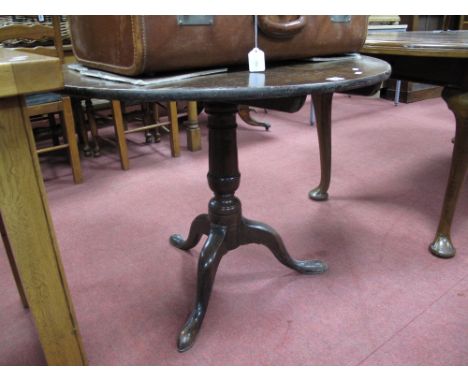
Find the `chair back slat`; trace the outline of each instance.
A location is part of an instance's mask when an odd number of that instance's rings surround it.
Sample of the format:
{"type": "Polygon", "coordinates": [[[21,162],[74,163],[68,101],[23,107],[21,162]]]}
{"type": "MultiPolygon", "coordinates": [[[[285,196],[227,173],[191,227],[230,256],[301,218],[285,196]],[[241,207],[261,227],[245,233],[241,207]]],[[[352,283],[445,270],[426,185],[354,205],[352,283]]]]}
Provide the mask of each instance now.
{"type": "Polygon", "coordinates": [[[14,39],[26,39],[39,40],[47,38],[55,38],[54,29],[49,26],[44,25],[40,24],[13,24],[0,27],[0,42],[2,41],[14,39]]]}
{"type": "Polygon", "coordinates": [[[18,50],[54,56],[59,58],[62,63],[64,62],[64,56],[62,38],[61,33],[60,16],[52,16],[52,25],[53,26],[39,23],[29,24],[18,24],[0,25],[0,43],[7,40],[23,39],[27,39],[39,41],[44,39],[49,40],[53,40],[55,49],[38,46],[36,47],[19,47],[18,50]]]}

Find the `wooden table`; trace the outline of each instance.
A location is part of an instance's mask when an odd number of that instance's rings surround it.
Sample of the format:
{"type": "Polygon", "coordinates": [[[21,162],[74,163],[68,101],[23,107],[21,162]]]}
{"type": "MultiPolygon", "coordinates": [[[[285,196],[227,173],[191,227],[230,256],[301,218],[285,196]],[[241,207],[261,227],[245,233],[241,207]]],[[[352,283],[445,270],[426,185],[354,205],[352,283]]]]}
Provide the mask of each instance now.
{"type": "Polygon", "coordinates": [[[43,181],[35,148],[35,144],[29,119],[25,111],[24,94],[61,89],[63,85],[60,63],[58,59],[0,48],[0,229],[14,274],[25,305],[29,305],[48,365],[85,365],[86,361],[71,300],[49,211],[43,181]]]}
{"type": "Polygon", "coordinates": [[[242,214],[240,200],[234,195],[240,183],[236,134],[236,115],[239,105],[257,106],[292,112],[299,110],[308,94],[313,94],[317,111],[317,118],[323,125],[330,122],[332,92],[373,88],[390,76],[390,66],[381,60],[367,57],[362,57],[339,62],[333,61],[269,67],[265,73],[252,73],[242,70],[234,71],[165,84],[161,86],[135,86],[83,77],[72,71],[65,71],[65,92],[69,95],[145,102],[175,100],[192,100],[205,102],[208,118],[209,140],[209,162],[208,183],[215,196],[209,201],[208,214],[201,214],[193,220],[187,239],[183,239],[181,235],[171,235],[170,242],[177,248],[187,250],[197,245],[203,234],[208,236],[201,252],[198,267],[198,280],[194,306],[179,336],[178,351],[186,351],[192,346],[203,321],[218,266],[222,257],[228,252],[242,245],[253,243],[266,245],[283,265],[305,274],[323,273],[328,267],[320,260],[295,260],[288,253],[279,235],[268,225],[247,219],[242,214]]]}
{"type": "MultiPolygon", "coordinates": [[[[368,37],[362,50],[363,53],[382,59],[390,63],[392,67],[392,78],[403,80],[407,80],[443,86],[442,96],[450,110],[454,113],[456,120],[456,129],[451,166],[439,223],[435,237],[429,248],[430,252],[436,256],[444,258],[449,258],[454,256],[456,252],[450,236],[451,226],[461,188],[465,178],[468,160],[468,31],[430,31],[426,32],[394,32],[373,34],[368,37]]],[[[328,125],[318,125],[322,170],[320,185],[310,192],[310,197],[315,200],[325,200],[328,196],[327,192],[330,184],[331,160],[331,132],[328,125]]]]}

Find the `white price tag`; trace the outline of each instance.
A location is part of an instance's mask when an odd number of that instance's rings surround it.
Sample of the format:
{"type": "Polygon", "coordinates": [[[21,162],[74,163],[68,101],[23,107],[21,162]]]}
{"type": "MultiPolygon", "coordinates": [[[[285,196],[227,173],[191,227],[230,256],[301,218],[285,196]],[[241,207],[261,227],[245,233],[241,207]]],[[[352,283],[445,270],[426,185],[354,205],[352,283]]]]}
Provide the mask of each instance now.
{"type": "Polygon", "coordinates": [[[264,52],[256,47],[255,48],[251,50],[248,54],[249,70],[251,72],[261,72],[265,71],[265,56],[264,52]]]}

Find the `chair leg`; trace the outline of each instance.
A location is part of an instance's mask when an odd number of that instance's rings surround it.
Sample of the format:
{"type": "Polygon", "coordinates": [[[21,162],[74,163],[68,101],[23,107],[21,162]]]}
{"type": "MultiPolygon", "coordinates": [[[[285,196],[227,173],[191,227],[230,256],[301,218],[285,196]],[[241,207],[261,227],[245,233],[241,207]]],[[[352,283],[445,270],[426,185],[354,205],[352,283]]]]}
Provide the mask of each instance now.
{"type": "MultiPolygon", "coordinates": [[[[159,111],[159,107],[158,103],[155,102],[151,104],[152,110],[153,123],[155,124],[159,123],[160,115],[159,111]]],[[[161,136],[159,127],[156,127],[153,132],[154,134],[154,139],[156,143],[160,142],[161,140],[161,136]]]]}
{"type": "MultiPolygon", "coordinates": [[[[148,126],[156,123],[151,104],[146,102],[141,104],[142,118],[143,126],[148,126]]],[[[158,128],[144,130],[145,137],[145,141],[147,144],[156,143],[160,142],[161,139],[158,128]]]]}
{"type": "Polygon", "coordinates": [[[200,128],[198,124],[198,118],[197,101],[188,101],[187,105],[188,113],[187,127],[186,131],[187,135],[187,146],[189,151],[196,151],[201,150],[201,135],[200,128]]]}
{"type": "Polygon", "coordinates": [[[178,123],[178,119],[177,106],[175,101],[168,102],[169,113],[169,117],[171,122],[170,141],[171,153],[173,157],[179,157],[180,155],[179,129],[178,123]]]}
{"type": "Polygon", "coordinates": [[[59,133],[57,129],[57,126],[54,113],[49,113],[48,116],[49,124],[51,131],[53,145],[58,146],[60,143],[59,137],[59,133]]]}
{"type": "Polygon", "coordinates": [[[70,97],[62,97],[63,107],[63,115],[66,139],[68,143],[68,148],[70,161],[72,169],[73,177],[75,184],[82,183],[83,179],[81,169],[79,152],[75,132],[75,127],[72,108],[70,97]]]}
{"type": "Polygon", "coordinates": [[[74,116],[75,122],[75,128],[78,134],[79,142],[82,146],[83,152],[86,158],[92,155],[91,149],[89,143],[88,135],[85,122],[81,103],[81,99],[75,97],[71,98],[71,99],[74,116]]]}
{"type": "Polygon", "coordinates": [[[126,106],[124,101],[120,101],[121,108],[122,112],[122,118],[124,129],[124,131],[128,131],[128,126],[127,119],[125,114],[126,110],[126,106]]]}
{"type": "Polygon", "coordinates": [[[96,158],[100,156],[100,149],[98,139],[98,131],[96,121],[94,117],[93,111],[93,107],[92,103],[90,99],[85,100],[86,110],[86,114],[93,141],[93,154],[96,158]]]}
{"type": "Polygon", "coordinates": [[[122,113],[121,102],[118,100],[112,100],[112,107],[114,122],[115,133],[116,135],[119,151],[121,166],[122,170],[128,170],[129,168],[128,150],[125,136],[124,127],[123,117],[122,113]]]}
{"type": "Polygon", "coordinates": [[[0,216],[0,233],[5,249],[13,275],[20,297],[24,308],[28,309],[29,307],[24,290],[24,288],[20,278],[15,259],[14,258],[13,253],[6,231],[1,215],[0,216]]]}

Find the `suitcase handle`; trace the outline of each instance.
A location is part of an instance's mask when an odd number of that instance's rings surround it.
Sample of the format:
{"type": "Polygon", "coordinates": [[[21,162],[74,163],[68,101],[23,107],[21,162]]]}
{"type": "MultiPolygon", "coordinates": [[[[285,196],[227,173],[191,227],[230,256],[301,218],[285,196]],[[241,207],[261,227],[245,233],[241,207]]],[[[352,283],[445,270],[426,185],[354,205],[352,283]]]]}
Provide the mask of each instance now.
{"type": "Polygon", "coordinates": [[[258,16],[258,24],[261,31],[265,34],[271,37],[280,38],[289,38],[296,34],[305,26],[306,20],[304,16],[298,16],[297,19],[291,20],[286,21],[276,20],[271,16],[258,16]]]}

